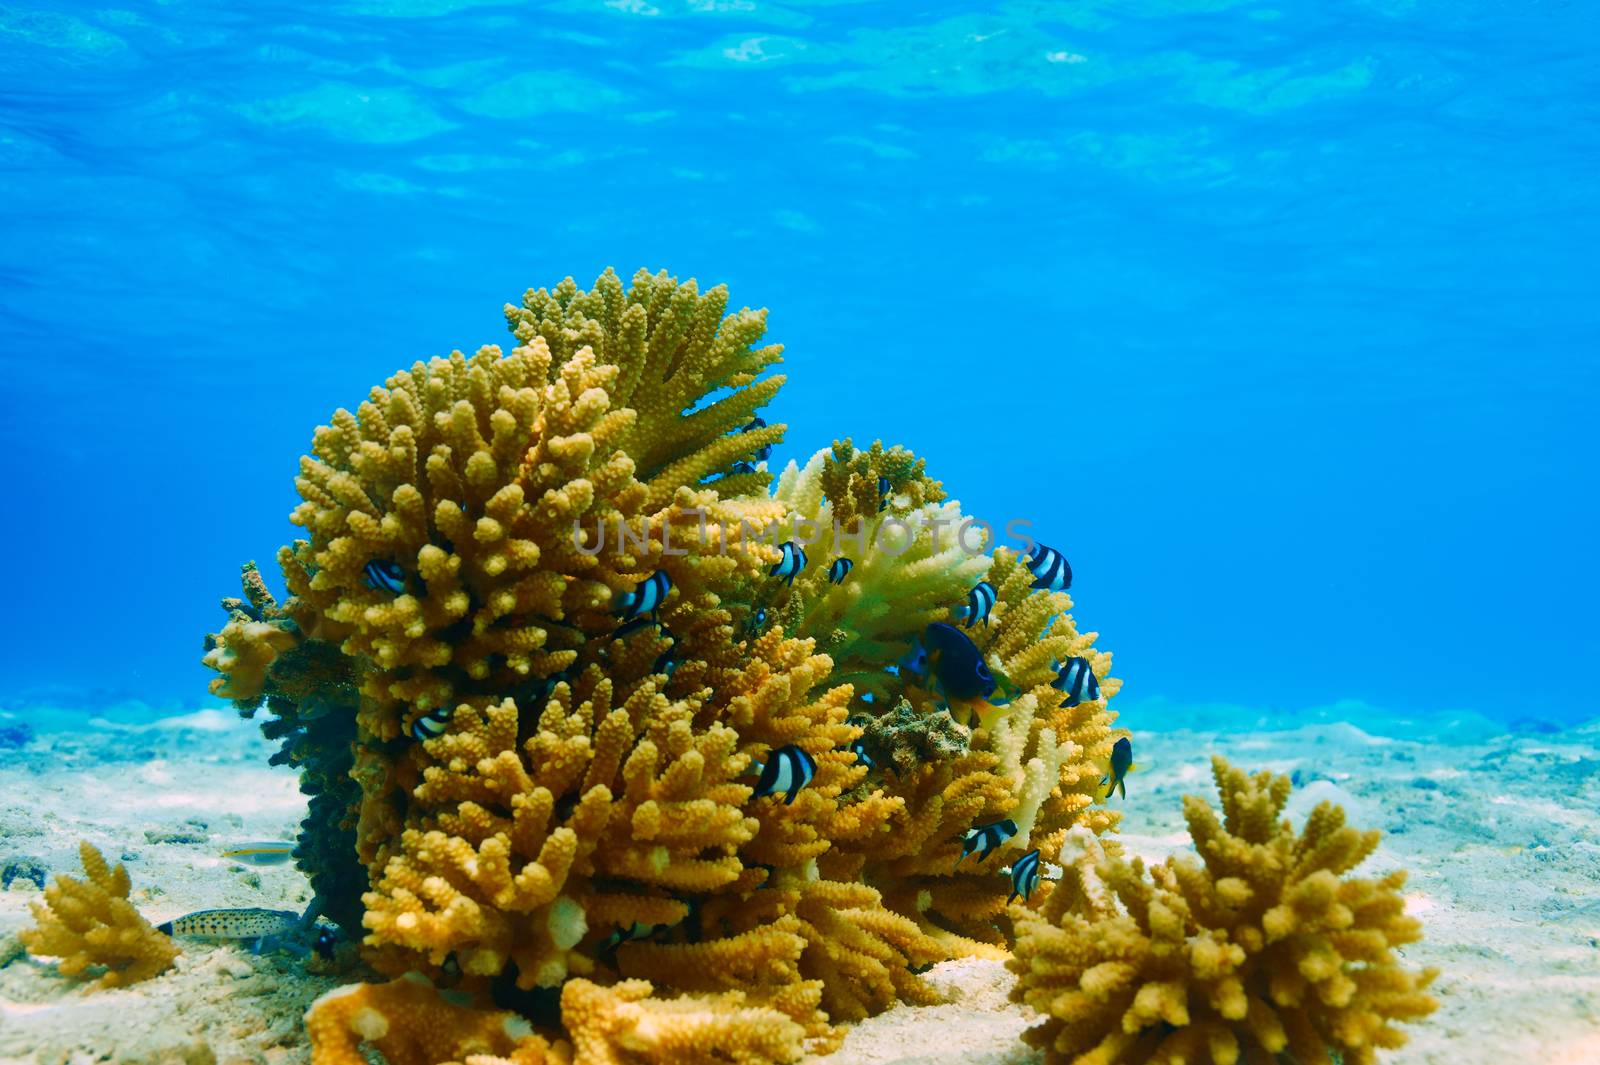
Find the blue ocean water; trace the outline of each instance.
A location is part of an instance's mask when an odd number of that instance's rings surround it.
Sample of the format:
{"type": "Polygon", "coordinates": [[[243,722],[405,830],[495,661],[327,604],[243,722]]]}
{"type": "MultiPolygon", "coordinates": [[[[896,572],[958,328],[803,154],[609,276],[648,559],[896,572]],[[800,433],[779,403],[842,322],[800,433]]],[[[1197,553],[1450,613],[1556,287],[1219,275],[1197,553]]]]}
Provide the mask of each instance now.
{"type": "Polygon", "coordinates": [[[1571,719],[1593,713],[1596,579],[1600,196],[1600,68],[1592,59],[1600,18],[1590,4],[1421,0],[1322,3],[1159,0],[1000,3],[369,0],[245,5],[175,2],[0,6],[0,446],[7,457],[0,703],[136,700],[162,707],[205,702],[201,644],[244,559],[268,560],[287,537],[295,468],[315,425],[412,360],[506,339],[499,307],[529,287],[644,266],[731,285],[734,303],[771,307],[770,337],[786,344],[790,382],[767,417],[791,424],[780,462],[847,436],[908,444],[971,510],[997,523],[1019,518],[1073,559],[1078,619],[1115,652],[1136,728],[1182,723],[1191,706],[1247,716],[1341,703],[1388,715],[1466,709],[1497,718],[1571,719]]]}

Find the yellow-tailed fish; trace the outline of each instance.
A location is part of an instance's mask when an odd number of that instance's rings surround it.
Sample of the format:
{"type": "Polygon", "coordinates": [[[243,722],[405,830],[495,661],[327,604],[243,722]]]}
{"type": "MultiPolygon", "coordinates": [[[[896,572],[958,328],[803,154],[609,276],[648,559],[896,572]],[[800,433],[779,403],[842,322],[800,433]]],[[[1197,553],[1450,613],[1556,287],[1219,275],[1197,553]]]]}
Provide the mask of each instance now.
{"type": "Polygon", "coordinates": [[[1007,707],[1003,705],[998,705],[982,699],[976,699],[967,704],[970,716],[968,722],[970,728],[982,728],[988,731],[992,732],[999,720],[1007,711],[1007,707]]]}
{"type": "Polygon", "coordinates": [[[1133,769],[1133,759],[1131,742],[1126,736],[1117,740],[1113,747],[1110,760],[1110,772],[1100,783],[1107,788],[1105,799],[1109,800],[1113,794],[1120,790],[1122,797],[1126,798],[1125,778],[1127,773],[1133,769]]]}
{"type": "Polygon", "coordinates": [[[258,866],[269,866],[285,864],[291,860],[296,843],[292,841],[274,840],[276,841],[257,841],[235,844],[222,852],[222,857],[246,864],[258,866]]]}

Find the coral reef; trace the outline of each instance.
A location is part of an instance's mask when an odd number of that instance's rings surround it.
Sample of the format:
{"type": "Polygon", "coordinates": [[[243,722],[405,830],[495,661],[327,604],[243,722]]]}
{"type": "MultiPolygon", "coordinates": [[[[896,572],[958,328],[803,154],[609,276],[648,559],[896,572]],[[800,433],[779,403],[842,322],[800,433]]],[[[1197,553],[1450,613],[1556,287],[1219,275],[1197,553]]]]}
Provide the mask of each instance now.
{"type": "Polygon", "coordinates": [[[951,954],[997,955],[1006,938],[1007,879],[995,873],[1008,860],[1036,847],[1052,861],[1067,830],[1081,823],[1100,833],[1114,828],[1119,815],[1097,801],[1101,776],[1119,732],[1105,704],[1121,687],[1110,675],[1111,655],[1093,650],[1096,634],[1080,634],[1070,616],[1070,595],[1032,589],[1033,576],[1012,550],[990,547],[991,535],[963,513],[902,449],[858,451],[845,441],[782,473],[775,495],[818,528],[817,556],[845,553],[856,560],[847,580],[834,586],[820,566],[800,578],[776,617],[798,634],[811,636],[835,661],[834,680],[848,681],[861,693],[851,711],[864,724],[866,753],[885,771],[871,777],[889,799],[900,799],[887,834],[862,847],[844,839],[819,860],[824,874],[839,880],[860,880],[879,889],[888,908],[912,919],[951,954]],[[931,622],[947,621],[973,585],[986,578],[997,593],[988,622],[967,631],[993,672],[1007,676],[1016,693],[1003,707],[951,705],[934,687],[903,671],[888,672],[931,622]],[[957,867],[961,836],[974,826],[1007,818],[1020,828],[994,858],[957,867]],[[1084,656],[1101,679],[1101,698],[1069,707],[1052,684],[1058,663],[1084,656]],[[962,741],[951,730],[969,730],[962,741]]]}
{"type": "Polygon", "coordinates": [[[1185,797],[1184,812],[1202,864],[1175,857],[1152,869],[1103,849],[1087,831],[1077,833],[1081,850],[1037,912],[1018,906],[1014,969],[1020,979],[1013,996],[1048,1016],[1025,1037],[1048,1052],[1048,1060],[1086,1065],[1125,1065],[1142,1062],[1274,1063],[1285,1052],[1299,1063],[1372,1063],[1380,1049],[1399,1047],[1406,1039],[1396,1023],[1425,1017],[1437,1004],[1424,992],[1436,974],[1401,968],[1395,949],[1420,939],[1420,924],[1404,914],[1403,871],[1372,880],[1344,877],[1375,850],[1380,834],[1348,827],[1341,807],[1319,803],[1298,835],[1281,815],[1291,789],[1289,778],[1263,772],[1252,777],[1217,757],[1212,763],[1224,818],[1198,797],[1185,797]]]}
{"type": "Polygon", "coordinates": [[[367,1065],[369,1059],[362,1046],[379,1049],[388,1065],[436,1065],[459,1062],[465,1065],[570,1065],[570,1048],[560,1043],[553,1045],[537,1034],[526,1020],[509,1011],[472,1008],[470,1004],[440,993],[423,975],[413,973],[384,984],[354,984],[336,988],[317,999],[306,1014],[306,1028],[313,1044],[312,1065],[367,1065]]]}
{"type": "Polygon", "coordinates": [[[269,763],[289,766],[299,771],[299,788],[308,798],[308,816],[302,821],[294,862],[310,878],[323,914],[352,933],[361,927],[360,897],[367,884],[366,872],[355,855],[355,812],[361,789],[351,777],[358,700],[354,665],[332,638],[319,638],[320,619],[296,597],[280,606],[252,561],[242,567],[243,596],[221,601],[230,618],[221,632],[207,637],[204,664],[220,672],[210,683],[212,693],[233,699],[242,717],[253,718],[264,703],[271,712],[259,722],[263,737],[280,745],[269,763]]]}
{"type": "Polygon", "coordinates": [[[1003,864],[1032,847],[1053,859],[1070,828],[1114,829],[1117,815],[1095,801],[1115,731],[1109,658],[1074,626],[1066,593],[1033,590],[1028,569],[967,520],[907,450],[842,442],[772,479],[758,461],[785,432],[754,417],[784,380],[763,374],[780,357],[777,345],[760,346],[765,312],[727,309],[727,292],[641,271],[627,287],[609,270],[586,292],[568,280],[505,309],[517,346],[418,362],[318,429],[297,481],[302,500],[291,518],[307,535],[278,553],[291,598],[278,605],[251,567],[206,655],[216,693],[255,713],[313,800],[296,855],[331,918],[365,930],[364,959],[387,976],[419,972],[458,993],[561,998],[581,1057],[674,1056],[696,1039],[721,1060],[781,1060],[837,1044],[837,1023],[934,996],[917,973],[956,953],[997,953],[1010,927],[1003,864]],[[998,590],[989,623],[970,630],[980,656],[1016,690],[1002,706],[953,703],[935,685],[892,667],[983,578],[998,590]],[[1020,826],[1000,855],[955,868],[964,832],[1004,817],[1020,826]],[[1052,684],[1057,660],[1090,659],[1103,697],[1068,708],[1052,684]],[[789,795],[759,795],[757,767],[786,752],[815,771],[789,795]],[[802,542],[816,561],[782,577],[773,572],[783,540],[802,542]],[[830,582],[826,559],[852,558],[848,580],[830,582]],[[689,998],[647,1000],[650,987],[689,998]]]}
{"type": "Polygon", "coordinates": [[[582,1065],[626,1065],[637,1062],[669,1062],[679,1065],[760,1065],[770,1062],[785,1063],[797,1060],[805,1053],[806,1030],[782,1009],[753,1004],[746,994],[736,991],[715,995],[691,995],[669,1000],[651,998],[653,986],[645,980],[627,980],[606,989],[581,978],[567,983],[562,992],[563,1016],[582,1065]]]}
{"type": "Polygon", "coordinates": [[[592,293],[534,291],[507,314],[522,344],[508,354],[486,346],[469,359],[456,353],[396,374],[353,414],[342,410],[318,433],[296,483],[304,499],[291,518],[312,535],[279,555],[290,590],[343,636],[342,651],[361,660],[362,727],[379,740],[401,736],[414,717],[469,694],[506,695],[532,678],[550,677],[574,664],[586,635],[599,635],[610,602],[660,567],[681,587],[731,573],[737,561],[714,553],[674,561],[664,539],[675,522],[682,543],[704,514],[727,526],[747,517],[762,526],[781,512],[769,503],[734,508],[697,484],[781,436],[782,426],[733,434],[776,389],[783,378],[754,379],[779,354],[775,346],[752,350],[765,316],[745,310],[720,321],[727,294],[641,275],[625,298],[615,274],[606,274],[592,293]],[[402,588],[374,588],[366,566],[376,560],[399,567],[402,588]],[[605,551],[604,532],[621,522],[640,539],[605,551]],[[679,415],[716,387],[732,393],[688,417],[679,415]]]}
{"type": "Polygon", "coordinates": [[[99,851],[86,841],[80,843],[80,857],[86,876],[84,881],[60,874],[45,891],[44,903],[29,903],[37,926],[21,931],[21,942],[33,955],[60,957],[59,970],[68,976],[81,976],[98,967],[105,970],[89,985],[95,989],[121,987],[154,977],[169,968],[179,952],[169,937],[156,930],[128,900],[132,884],[123,865],[111,869],[99,851]]]}

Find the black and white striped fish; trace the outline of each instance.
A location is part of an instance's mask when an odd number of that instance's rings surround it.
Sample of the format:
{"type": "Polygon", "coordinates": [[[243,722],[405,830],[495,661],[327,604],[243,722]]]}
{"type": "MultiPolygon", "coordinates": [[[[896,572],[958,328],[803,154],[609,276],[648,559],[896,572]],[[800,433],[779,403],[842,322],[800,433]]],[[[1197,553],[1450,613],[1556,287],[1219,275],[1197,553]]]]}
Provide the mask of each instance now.
{"type": "Polygon", "coordinates": [[[367,562],[363,568],[362,583],[375,590],[383,591],[396,596],[404,593],[406,585],[405,573],[398,564],[386,559],[374,559],[367,562]]]}
{"type": "Polygon", "coordinates": [[[783,578],[786,584],[792,585],[794,578],[807,565],[807,557],[802,547],[795,541],[790,540],[781,545],[781,557],[779,562],[772,567],[769,574],[783,578]]]}
{"type": "Polygon", "coordinates": [[[863,765],[870,769],[875,767],[875,763],[866,750],[863,740],[859,737],[851,743],[848,749],[858,760],[863,765]]]}
{"type": "Polygon", "coordinates": [[[967,832],[963,839],[963,851],[956,864],[957,866],[967,856],[978,850],[978,861],[983,861],[1000,845],[1017,834],[1018,829],[1014,821],[1009,818],[989,825],[975,827],[967,832]]]}
{"type": "Polygon", "coordinates": [[[965,627],[970,628],[979,620],[987,625],[998,595],[993,585],[986,581],[980,581],[968,594],[966,605],[956,609],[955,615],[966,619],[965,627]]]}
{"type": "Polygon", "coordinates": [[[157,930],[169,935],[213,941],[248,940],[281,934],[295,927],[300,921],[301,915],[294,911],[253,908],[228,908],[197,911],[158,925],[157,930]]]}
{"type": "MultiPolygon", "coordinates": [[[[767,423],[761,417],[757,416],[740,432],[748,432],[769,427],[767,423]]],[[[769,444],[763,446],[754,453],[754,457],[761,462],[770,459],[773,445],[769,444]]]]}
{"type": "Polygon", "coordinates": [[[1007,903],[1020,896],[1025,903],[1038,884],[1040,877],[1039,869],[1040,853],[1037,848],[1026,853],[1013,864],[1011,872],[1012,891],[1008,897],[1007,903]]]}
{"type": "Polygon", "coordinates": [[[1101,696],[1099,683],[1088,660],[1080,656],[1071,657],[1064,665],[1057,666],[1058,674],[1051,686],[1065,693],[1067,697],[1063,705],[1073,707],[1083,702],[1098,700],[1101,696]]]}
{"type": "Polygon", "coordinates": [[[636,922],[626,929],[619,927],[602,942],[599,949],[603,953],[614,951],[624,942],[646,939],[673,926],[665,924],[648,925],[636,922]]]}
{"type": "Polygon", "coordinates": [[[659,570],[631,591],[621,593],[617,596],[615,610],[627,622],[648,614],[654,618],[670,592],[672,585],[671,579],[664,570],[659,570]]]}
{"type": "Polygon", "coordinates": [[[328,925],[320,925],[316,927],[310,948],[325,960],[332,960],[342,935],[338,928],[328,925]]]}
{"type": "Polygon", "coordinates": [[[439,707],[418,715],[413,719],[407,731],[416,742],[422,743],[444,734],[447,730],[451,714],[450,708],[439,707]]]}
{"type": "Polygon", "coordinates": [[[842,583],[851,571],[854,564],[850,558],[840,557],[833,561],[828,572],[828,578],[831,583],[837,585],[842,583]]]}
{"type": "Polygon", "coordinates": [[[881,512],[887,508],[890,499],[891,485],[889,479],[884,476],[877,477],[877,487],[879,498],[878,512],[881,512]]]}
{"type": "Polygon", "coordinates": [[[798,746],[791,744],[772,751],[765,765],[759,767],[760,776],[753,797],[758,798],[786,793],[785,805],[792,804],[799,791],[814,778],[817,766],[813,757],[798,746]]]}
{"type": "Polygon", "coordinates": [[[1044,544],[1036,543],[1028,551],[1027,571],[1033,574],[1033,583],[1027,586],[1053,592],[1063,592],[1072,587],[1072,567],[1067,564],[1067,557],[1055,549],[1044,544]]]}
{"type": "Polygon", "coordinates": [[[633,619],[620,626],[612,632],[611,637],[613,641],[623,639],[642,629],[659,627],[664,629],[656,619],[646,616],[641,616],[633,619]]]}
{"type": "Polygon", "coordinates": [[[678,640],[663,626],[662,631],[672,642],[658,656],[652,666],[652,673],[665,675],[669,680],[682,661],[683,657],[678,640]]]}

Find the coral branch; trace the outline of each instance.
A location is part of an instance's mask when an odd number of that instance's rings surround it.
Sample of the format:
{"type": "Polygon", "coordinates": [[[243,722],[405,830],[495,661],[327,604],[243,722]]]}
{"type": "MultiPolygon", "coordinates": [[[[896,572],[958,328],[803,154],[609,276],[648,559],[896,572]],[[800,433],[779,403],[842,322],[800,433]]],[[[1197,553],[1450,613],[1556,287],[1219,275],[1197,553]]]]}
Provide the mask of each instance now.
{"type": "Polygon", "coordinates": [[[1378,834],[1346,827],[1342,810],[1326,803],[1316,807],[1299,835],[1280,817],[1290,790],[1289,779],[1264,772],[1251,777],[1218,758],[1212,763],[1223,809],[1222,821],[1200,798],[1185,798],[1186,819],[1203,864],[1176,857],[1152,869],[1109,853],[1081,828],[1074,833],[1081,852],[1067,865],[1065,878],[1036,911],[1016,906],[1018,937],[1011,967],[1020,977],[1013,997],[1035,1007],[1049,1018],[1025,1036],[1054,1062],[1111,1065],[1145,1062],[1230,1063],[1288,1053],[1299,1062],[1328,1061],[1330,1049],[1347,1063],[1372,1063],[1378,1050],[1402,1045],[1406,1036],[1395,1024],[1422,1018],[1437,1007],[1425,990],[1437,974],[1402,969],[1395,949],[1420,939],[1420,924],[1403,914],[1402,872],[1377,880],[1341,879],[1375,849],[1378,834]]]}
{"type": "Polygon", "coordinates": [[[44,903],[29,903],[37,925],[20,932],[23,945],[35,955],[60,957],[60,972],[70,976],[82,976],[95,967],[106,970],[90,984],[97,989],[121,987],[150,978],[168,969],[179,952],[170,938],[151,926],[128,900],[132,884],[121,863],[112,870],[98,850],[86,841],[80,843],[80,856],[87,879],[81,880],[60,874],[46,890],[44,903]]]}

